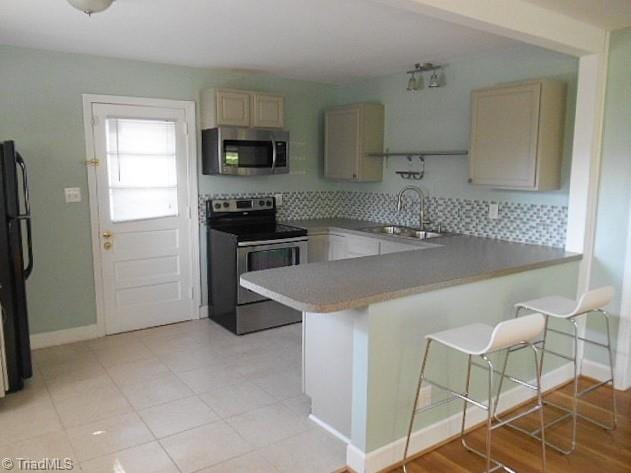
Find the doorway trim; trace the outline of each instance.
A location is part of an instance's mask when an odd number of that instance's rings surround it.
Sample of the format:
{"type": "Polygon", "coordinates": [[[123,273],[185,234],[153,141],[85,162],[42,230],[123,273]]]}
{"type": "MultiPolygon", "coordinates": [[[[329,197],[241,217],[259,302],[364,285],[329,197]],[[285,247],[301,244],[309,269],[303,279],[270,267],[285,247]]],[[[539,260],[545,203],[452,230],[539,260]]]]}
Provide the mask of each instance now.
{"type": "Polygon", "coordinates": [[[93,121],[92,104],[104,104],[170,108],[184,110],[186,119],[187,128],[188,187],[189,193],[188,204],[191,229],[191,272],[194,304],[197,309],[193,315],[194,319],[200,319],[201,286],[198,210],[198,193],[197,158],[198,152],[195,102],[191,101],[92,94],[82,94],[84,130],[86,151],[86,166],[88,185],[94,281],[96,299],[97,331],[97,336],[106,336],[105,315],[101,255],[98,238],[94,238],[99,232],[99,215],[97,193],[97,179],[95,167],[90,165],[96,158],[95,154],[93,134],[93,121]]]}

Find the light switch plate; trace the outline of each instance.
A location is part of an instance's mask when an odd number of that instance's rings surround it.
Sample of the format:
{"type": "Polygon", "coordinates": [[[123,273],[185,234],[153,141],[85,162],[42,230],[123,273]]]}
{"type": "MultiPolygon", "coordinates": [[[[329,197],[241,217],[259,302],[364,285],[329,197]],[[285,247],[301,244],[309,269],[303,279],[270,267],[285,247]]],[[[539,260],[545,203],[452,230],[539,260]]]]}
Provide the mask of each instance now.
{"type": "Polygon", "coordinates": [[[490,203],[489,206],[488,216],[489,218],[494,220],[499,218],[499,204],[497,203],[490,203]]]}
{"type": "Polygon", "coordinates": [[[283,203],[283,195],[279,193],[274,195],[276,203],[276,207],[281,207],[283,203]]]}
{"type": "Polygon", "coordinates": [[[81,192],[80,188],[76,187],[71,187],[73,188],[65,188],[64,190],[65,202],[68,203],[74,203],[81,202],[81,192]]]}

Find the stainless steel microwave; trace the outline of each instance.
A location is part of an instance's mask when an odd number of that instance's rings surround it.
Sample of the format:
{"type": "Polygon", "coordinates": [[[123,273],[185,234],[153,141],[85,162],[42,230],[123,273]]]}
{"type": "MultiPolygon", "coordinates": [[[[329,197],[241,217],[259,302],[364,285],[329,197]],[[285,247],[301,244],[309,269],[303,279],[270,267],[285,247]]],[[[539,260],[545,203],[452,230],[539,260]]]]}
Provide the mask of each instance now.
{"type": "Polygon", "coordinates": [[[284,130],[271,130],[229,127],[219,127],[202,130],[202,173],[208,175],[230,175],[245,176],[289,173],[289,132],[284,130]]]}

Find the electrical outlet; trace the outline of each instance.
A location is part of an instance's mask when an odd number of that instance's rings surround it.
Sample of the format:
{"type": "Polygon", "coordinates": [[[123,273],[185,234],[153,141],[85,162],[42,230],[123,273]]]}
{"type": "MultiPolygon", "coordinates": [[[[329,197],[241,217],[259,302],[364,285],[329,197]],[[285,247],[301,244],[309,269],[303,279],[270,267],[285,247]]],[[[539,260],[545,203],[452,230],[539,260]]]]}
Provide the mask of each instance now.
{"type": "Polygon", "coordinates": [[[76,187],[72,187],[74,188],[64,188],[64,191],[65,203],[74,203],[81,202],[81,192],[80,188],[76,187]]]}
{"type": "Polygon", "coordinates": [[[417,409],[419,409],[427,406],[431,404],[432,400],[432,391],[431,386],[426,386],[421,388],[418,399],[417,405],[417,409]]]}
{"type": "Polygon", "coordinates": [[[489,206],[488,215],[489,219],[490,219],[494,220],[499,218],[499,204],[497,203],[490,203],[489,206]]]}
{"type": "Polygon", "coordinates": [[[283,203],[283,194],[282,194],[279,193],[274,195],[276,203],[276,207],[281,207],[283,203]]]}

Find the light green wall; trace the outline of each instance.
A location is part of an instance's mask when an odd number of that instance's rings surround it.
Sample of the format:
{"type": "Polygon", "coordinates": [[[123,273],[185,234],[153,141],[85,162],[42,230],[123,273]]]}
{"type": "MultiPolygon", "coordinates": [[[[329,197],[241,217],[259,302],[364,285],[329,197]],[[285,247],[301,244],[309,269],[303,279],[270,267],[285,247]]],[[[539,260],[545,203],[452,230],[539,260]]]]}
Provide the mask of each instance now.
{"type": "MultiPolygon", "coordinates": [[[[322,185],[318,177],[320,148],[319,127],[321,111],[330,101],[330,86],[255,74],[191,68],[0,46],[0,84],[0,139],[14,139],[27,162],[31,180],[35,268],[27,287],[31,327],[33,333],[64,329],[95,323],[96,315],[90,236],[87,182],[81,94],[86,93],[196,100],[203,88],[214,86],[240,87],[281,92],[287,97],[287,125],[291,132],[294,155],[305,158],[304,175],[274,176],[273,190],[315,189],[322,185]],[[64,204],[63,187],[81,187],[84,202],[78,204],[64,204]]],[[[200,192],[229,192],[270,190],[270,178],[236,179],[200,176],[200,192]]]]}
{"type": "MultiPolygon", "coordinates": [[[[606,99],[600,185],[598,205],[596,239],[591,283],[592,287],[612,285],[616,288],[616,298],[609,310],[616,316],[620,313],[620,303],[626,254],[631,194],[631,28],[613,32],[611,37],[606,99]]],[[[603,363],[607,362],[606,354],[602,350],[586,348],[587,357],[603,363]]],[[[604,332],[604,325],[597,320],[592,320],[587,327],[594,332],[604,332]]],[[[612,320],[616,336],[617,317],[612,320]]]]}
{"type": "MultiPolygon", "coordinates": [[[[495,85],[501,83],[540,78],[553,78],[568,81],[568,96],[562,190],[545,193],[511,192],[493,190],[468,184],[468,157],[426,157],[426,177],[421,181],[404,181],[393,173],[398,169],[407,170],[408,163],[405,157],[392,158],[384,172],[384,182],[373,184],[338,184],[345,189],[397,192],[407,183],[420,184],[436,196],[472,199],[499,200],[567,205],[571,148],[576,91],[577,59],[530,46],[520,46],[506,50],[472,56],[451,61],[445,69],[446,86],[438,89],[426,89],[415,92],[406,92],[407,76],[402,73],[351,84],[337,89],[337,102],[341,104],[365,101],[375,101],[385,104],[386,112],[385,142],[390,151],[464,149],[469,148],[470,114],[470,93],[473,89],[495,85]]],[[[426,85],[429,77],[426,73],[426,85]]]]}

